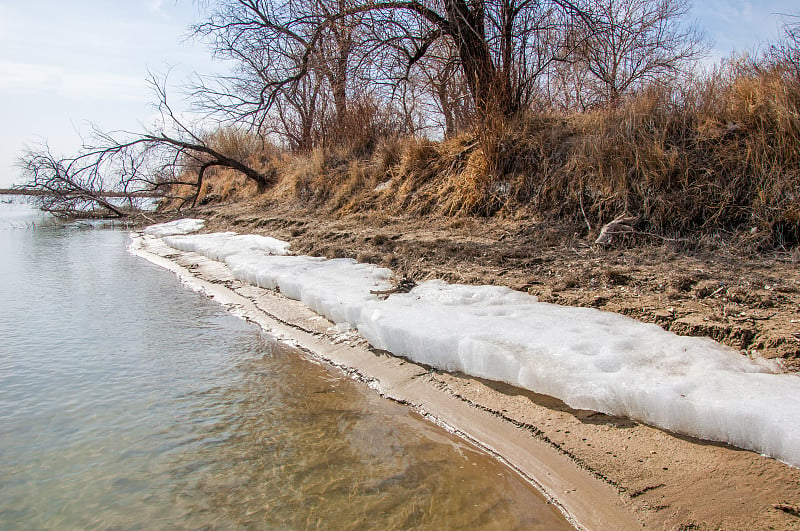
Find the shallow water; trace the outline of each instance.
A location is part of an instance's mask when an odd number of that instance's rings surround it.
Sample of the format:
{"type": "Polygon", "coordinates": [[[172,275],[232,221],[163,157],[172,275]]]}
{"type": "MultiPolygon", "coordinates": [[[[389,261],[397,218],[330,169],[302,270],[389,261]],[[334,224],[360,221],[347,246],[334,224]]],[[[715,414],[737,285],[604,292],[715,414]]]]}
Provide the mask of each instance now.
{"type": "Polygon", "coordinates": [[[567,527],[560,515],[524,480],[480,451],[408,411],[277,341],[196,293],[182,287],[175,276],[125,252],[129,236],[121,231],[74,227],[49,227],[29,222],[15,210],[13,223],[0,224],[0,529],[209,527],[406,529],[415,528],[557,529],[567,527]]]}

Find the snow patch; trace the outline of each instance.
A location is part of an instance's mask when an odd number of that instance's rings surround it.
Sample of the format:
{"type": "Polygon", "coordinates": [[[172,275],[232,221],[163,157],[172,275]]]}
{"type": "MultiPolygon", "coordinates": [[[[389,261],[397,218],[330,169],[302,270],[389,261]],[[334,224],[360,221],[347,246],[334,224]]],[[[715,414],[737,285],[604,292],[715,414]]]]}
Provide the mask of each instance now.
{"type": "Polygon", "coordinates": [[[224,261],[227,256],[248,251],[260,251],[273,255],[286,255],[289,251],[289,243],[269,237],[254,235],[239,235],[234,232],[225,232],[200,235],[194,235],[190,237],[184,235],[164,236],[164,242],[176,249],[199,253],[218,261],[224,261]]]}
{"type": "Polygon", "coordinates": [[[204,220],[200,219],[185,218],[166,223],[152,225],[144,229],[144,233],[152,236],[161,237],[183,234],[188,234],[196,232],[202,229],[204,225],[204,220]]]}
{"type": "Polygon", "coordinates": [[[440,281],[426,281],[405,294],[395,294],[383,300],[371,292],[389,289],[390,270],[348,259],[326,259],[303,256],[286,256],[287,242],[223,233],[165,238],[166,244],[226,262],[238,279],[281,292],[340,325],[335,331],[347,336],[353,328],[375,347],[437,368],[500,381],[559,398],[572,407],[628,417],[683,434],[728,443],[774,457],[800,467],[800,376],[778,373],[775,365],[752,360],[709,339],[677,336],[656,326],[597,309],[566,307],[540,302],[534,297],[504,287],[453,285],[440,281]]]}

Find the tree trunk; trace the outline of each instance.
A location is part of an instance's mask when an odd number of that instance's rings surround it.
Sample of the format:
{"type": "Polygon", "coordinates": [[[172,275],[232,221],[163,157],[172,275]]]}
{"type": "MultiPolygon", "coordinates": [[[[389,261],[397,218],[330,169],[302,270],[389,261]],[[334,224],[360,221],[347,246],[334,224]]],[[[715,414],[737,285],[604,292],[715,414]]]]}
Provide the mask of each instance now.
{"type": "Polygon", "coordinates": [[[517,112],[518,107],[513,97],[512,84],[507,70],[498,70],[493,60],[485,32],[484,19],[484,5],[478,2],[472,11],[464,0],[446,0],[446,6],[448,21],[452,27],[453,37],[457,45],[459,57],[468,86],[480,118],[484,121],[491,117],[509,117],[517,112]]]}

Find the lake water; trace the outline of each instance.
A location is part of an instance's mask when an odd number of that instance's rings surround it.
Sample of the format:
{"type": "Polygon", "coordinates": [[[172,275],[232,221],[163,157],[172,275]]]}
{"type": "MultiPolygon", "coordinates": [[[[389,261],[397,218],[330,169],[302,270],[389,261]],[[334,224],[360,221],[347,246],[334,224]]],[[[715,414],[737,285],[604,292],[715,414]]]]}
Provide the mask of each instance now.
{"type": "Polygon", "coordinates": [[[89,225],[48,225],[23,206],[0,204],[0,529],[154,528],[379,529],[568,529],[561,515],[523,479],[475,448],[410,412],[275,340],[252,325],[234,317],[203,296],[182,287],[174,275],[126,252],[128,232],[89,225]]]}

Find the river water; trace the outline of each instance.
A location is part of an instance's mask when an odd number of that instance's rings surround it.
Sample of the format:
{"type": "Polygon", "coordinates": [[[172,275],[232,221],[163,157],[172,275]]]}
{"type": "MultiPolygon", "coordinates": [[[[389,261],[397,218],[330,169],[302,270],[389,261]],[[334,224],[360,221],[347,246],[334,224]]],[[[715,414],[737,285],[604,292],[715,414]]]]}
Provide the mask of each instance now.
{"type": "Polygon", "coordinates": [[[408,529],[563,529],[568,524],[526,481],[479,450],[410,412],[279,342],[200,295],[183,287],[174,275],[126,252],[128,232],[85,224],[63,226],[45,223],[24,206],[0,204],[0,528],[31,529],[125,528],[408,529]]]}

